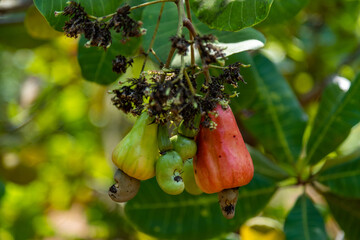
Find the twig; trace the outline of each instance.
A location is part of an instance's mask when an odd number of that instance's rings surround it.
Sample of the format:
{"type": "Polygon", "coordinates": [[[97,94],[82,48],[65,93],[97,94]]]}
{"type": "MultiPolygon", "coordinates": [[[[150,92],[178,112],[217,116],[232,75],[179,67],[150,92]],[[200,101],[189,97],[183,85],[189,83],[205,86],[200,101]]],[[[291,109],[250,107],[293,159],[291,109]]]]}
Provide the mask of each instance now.
{"type": "Polygon", "coordinates": [[[154,56],[157,60],[159,62],[160,66],[163,66],[163,62],[161,60],[157,55],[155,51],[151,48],[150,51],[154,56]]]}
{"type": "Polygon", "coordinates": [[[143,65],[141,70],[141,74],[144,71],[148,56],[148,55],[152,48],[155,41],[155,40],[159,27],[163,12],[165,4],[165,2],[163,2],[161,7],[157,22],[154,32],[153,36],[152,37],[149,47],[145,55],[145,57],[143,65]]]}
{"type": "Polygon", "coordinates": [[[156,0],[158,1],[153,1],[144,3],[130,8],[130,10],[134,10],[139,8],[144,7],[155,4],[159,3],[172,2],[177,2],[177,0],[156,0]]]}
{"type": "Polygon", "coordinates": [[[190,79],[185,69],[184,71],[184,75],[187,81],[189,88],[193,95],[197,94],[196,93],[195,89],[194,89],[190,79]]]}
{"type": "MultiPolygon", "coordinates": [[[[192,19],[190,9],[190,5],[189,0],[185,0],[187,15],[188,21],[189,19],[190,23],[192,23],[192,19]]],[[[195,55],[194,46],[192,43],[190,47],[191,49],[191,65],[192,67],[195,66],[195,55]]],[[[189,33],[189,37],[191,42],[193,42],[194,38],[193,34],[191,33],[189,33]]],[[[195,68],[193,68],[192,73],[193,75],[195,72],[195,68]]]]}

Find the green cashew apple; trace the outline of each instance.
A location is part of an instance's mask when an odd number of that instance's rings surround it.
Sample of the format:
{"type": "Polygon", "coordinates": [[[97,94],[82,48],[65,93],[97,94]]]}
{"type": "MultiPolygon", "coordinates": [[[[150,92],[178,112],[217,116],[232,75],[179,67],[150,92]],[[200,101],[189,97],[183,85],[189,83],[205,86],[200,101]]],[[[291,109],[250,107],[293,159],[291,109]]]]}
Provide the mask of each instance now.
{"type": "Polygon", "coordinates": [[[159,156],[157,136],[158,125],[153,123],[151,118],[148,116],[147,112],[143,112],[136,121],[132,129],[115,148],[112,155],[112,160],[115,165],[129,176],[141,180],[146,180],[155,176],[155,163],[159,156]]]}
{"type": "Polygon", "coordinates": [[[189,193],[193,195],[198,195],[202,193],[202,191],[197,185],[195,179],[193,163],[193,159],[191,158],[184,162],[183,169],[182,177],[185,185],[185,190],[189,193]]]}
{"type": "Polygon", "coordinates": [[[162,190],[168,194],[175,195],[182,193],[184,189],[184,183],[181,174],[183,170],[183,163],[182,159],[179,154],[175,151],[168,151],[161,156],[158,160],[156,164],[156,178],[159,185],[162,190]]]}
{"type": "Polygon", "coordinates": [[[179,154],[183,160],[184,161],[195,156],[197,151],[197,146],[196,142],[192,139],[179,135],[174,135],[176,136],[171,137],[170,141],[171,140],[174,150],[179,153],[179,154]]]}

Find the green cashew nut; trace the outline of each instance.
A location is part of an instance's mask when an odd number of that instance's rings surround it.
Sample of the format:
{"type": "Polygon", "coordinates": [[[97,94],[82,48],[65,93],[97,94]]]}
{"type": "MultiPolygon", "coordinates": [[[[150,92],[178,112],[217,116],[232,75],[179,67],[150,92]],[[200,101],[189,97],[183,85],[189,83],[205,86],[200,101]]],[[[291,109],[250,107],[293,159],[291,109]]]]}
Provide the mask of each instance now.
{"type": "Polygon", "coordinates": [[[176,135],[170,138],[173,145],[174,150],[179,153],[179,154],[183,160],[184,161],[195,156],[197,151],[197,146],[195,141],[186,137],[180,135],[176,135]]]}
{"type": "Polygon", "coordinates": [[[162,190],[168,194],[175,195],[182,193],[184,189],[184,184],[183,180],[181,176],[183,166],[183,162],[179,154],[175,151],[168,151],[161,156],[158,160],[156,164],[156,178],[159,185],[162,190]]]}
{"type": "Polygon", "coordinates": [[[189,193],[193,195],[198,195],[202,193],[202,191],[197,185],[195,180],[193,163],[193,159],[192,158],[185,161],[183,167],[183,172],[182,176],[185,186],[185,190],[189,193]]]}

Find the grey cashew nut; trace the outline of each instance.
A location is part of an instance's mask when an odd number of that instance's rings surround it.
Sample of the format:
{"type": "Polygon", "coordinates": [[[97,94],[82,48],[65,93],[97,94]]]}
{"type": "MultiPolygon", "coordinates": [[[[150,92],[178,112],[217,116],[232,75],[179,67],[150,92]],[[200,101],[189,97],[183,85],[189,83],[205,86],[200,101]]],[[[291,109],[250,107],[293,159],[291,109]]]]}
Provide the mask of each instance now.
{"type": "Polygon", "coordinates": [[[233,188],[231,189],[226,189],[218,193],[219,202],[222,212],[223,216],[228,219],[229,219],[233,218],[235,214],[235,210],[238,198],[238,188],[233,188]]]}
{"type": "Polygon", "coordinates": [[[125,173],[119,169],[115,172],[114,177],[114,179],[116,183],[111,186],[108,191],[108,193],[111,199],[116,202],[126,202],[130,200],[134,197],[135,197],[140,187],[140,180],[134,178],[129,176],[125,173]]]}

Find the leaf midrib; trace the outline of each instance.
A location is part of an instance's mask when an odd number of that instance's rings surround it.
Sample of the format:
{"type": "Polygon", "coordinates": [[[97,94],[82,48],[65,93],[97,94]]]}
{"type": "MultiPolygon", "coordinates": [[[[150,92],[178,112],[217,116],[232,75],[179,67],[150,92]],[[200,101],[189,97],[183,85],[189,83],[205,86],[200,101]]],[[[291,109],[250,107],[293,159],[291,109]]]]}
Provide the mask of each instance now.
{"type": "Polygon", "coordinates": [[[302,223],[304,231],[304,236],[306,240],[310,240],[309,230],[308,223],[307,205],[306,200],[307,200],[305,196],[306,195],[302,196],[302,223]]]}
{"type": "Polygon", "coordinates": [[[344,172],[336,173],[327,174],[319,177],[318,180],[321,181],[325,181],[332,180],[336,179],[349,177],[360,176],[360,169],[357,169],[353,171],[348,171],[344,172]]]}
{"type": "Polygon", "coordinates": [[[294,162],[294,158],[292,154],[289,149],[290,149],[288,142],[287,143],[286,138],[277,115],[276,112],[273,102],[270,96],[270,92],[266,87],[266,85],[264,81],[261,76],[259,78],[262,84],[261,89],[266,93],[265,96],[266,101],[267,99],[269,112],[270,113],[272,120],[273,118],[275,128],[277,131],[279,135],[280,145],[282,145],[283,146],[286,157],[292,161],[289,162],[294,162]]]}
{"type": "Polygon", "coordinates": [[[342,111],[350,100],[357,89],[360,85],[360,84],[354,86],[354,82],[353,82],[348,91],[344,93],[344,94],[338,102],[330,112],[329,115],[330,115],[329,120],[325,122],[325,128],[324,126],[318,135],[319,136],[316,140],[312,146],[313,146],[307,157],[307,161],[311,161],[314,153],[315,151],[323,140],[328,130],[333,123],[338,117],[338,113],[342,111]],[[355,90],[350,88],[353,87],[355,88],[355,90]]]}
{"type": "MultiPolygon", "coordinates": [[[[171,201],[165,202],[152,203],[135,205],[131,206],[127,205],[127,209],[139,210],[142,209],[166,209],[184,207],[198,206],[201,205],[201,206],[210,205],[218,202],[218,200],[217,196],[213,195],[212,197],[200,197],[194,200],[171,201]]],[[[246,194],[239,195],[239,200],[242,198],[248,197],[252,197],[269,193],[273,192],[276,188],[274,186],[266,188],[257,190],[249,192],[246,194]]]]}

